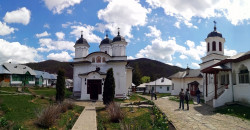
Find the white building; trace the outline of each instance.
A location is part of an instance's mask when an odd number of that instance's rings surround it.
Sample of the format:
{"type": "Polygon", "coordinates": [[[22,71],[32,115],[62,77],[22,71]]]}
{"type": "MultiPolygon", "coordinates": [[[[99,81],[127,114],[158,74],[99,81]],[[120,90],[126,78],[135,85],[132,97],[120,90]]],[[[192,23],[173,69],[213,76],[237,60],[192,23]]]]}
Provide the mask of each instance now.
{"type": "Polygon", "coordinates": [[[166,78],[162,77],[163,78],[160,78],[156,80],[145,84],[146,88],[146,93],[152,92],[151,91],[153,88],[154,92],[159,93],[171,93],[171,91],[172,81],[166,78]]]}
{"type": "Polygon", "coordinates": [[[118,30],[118,35],[111,40],[110,40],[106,34],[106,38],[102,40],[99,46],[100,51],[94,52],[89,54],[88,52],[89,46],[88,42],[84,39],[82,34],[80,39],[76,41],[75,48],[75,56],[73,64],[74,68],[73,70],[74,72],[73,76],[74,88],[73,87],[74,96],[80,96],[80,100],[102,100],[103,88],[107,70],[112,67],[115,81],[115,97],[120,97],[128,94],[128,88],[131,87],[132,81],[132,68],[127,65],[126,47],[127,43],[124,37],[120,36],[119,32],[118,30]]]}
{"type": "Polygon", "coordinates": [[[190,94],[193,96],[195,96],[195,93],[198,88],[199,88],[200,91],[203,92],[203,82],[202,77],[203,77],[199,69],[190,69],[188,67],[185,71],[179,72],[178,72],[174,74],[169,77],[172,81],[172,88],[171,95],[178,95],[182,88],[184,91],[188,88],[190,90],[190,94]]]}
{"type": "Polygon", "coordinates": [[[250,95],[249,97],[250,87],[249,71],[250,69],[250,51],[244,53],[240,53],[234,56],[230,57],[224,55],[224,46],[225,38],[223,38],[221,33],[217,32],[215,25],[213,32],[209,33],[206,39],[207,47],[207,55],[202,58],[202,63],[200,64],[201,68],[201,72],[203,73],[204,89],[204,96],[205,102],[213,106],[214,107],[218,107],[223,105],[228,102],[238,101],[244,103],[250,104],[250,95]]]}

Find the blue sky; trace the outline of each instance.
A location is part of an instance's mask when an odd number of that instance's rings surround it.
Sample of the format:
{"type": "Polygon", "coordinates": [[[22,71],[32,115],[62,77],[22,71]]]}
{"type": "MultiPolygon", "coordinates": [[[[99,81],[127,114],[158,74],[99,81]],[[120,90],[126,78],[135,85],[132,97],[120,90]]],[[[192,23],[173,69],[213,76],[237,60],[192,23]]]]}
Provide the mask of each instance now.
{"type": "Polygon", "coordinates": [[[250,50],[249,42],[250,28],[250,1],[246,0],[220,0],[216,1],[210,0],[174,0],[85,0],[0,0],[0,63],[11,62],[19,63],[36,62],[52,59],[62,61],[71,61],[74,57],[74,43],[80,36],[80,32],[83,31],[83,36],[89,42],[90,46],[89,52],[98,51],[100,42],[105,36],[105,30],[109,30],[109,37],[112,38],[117,35],[117,28],[120,27],[121,35],[125,37],[128,43],[127,50],[127,55],[129,59],[139,58],[143,57],[153,59],[169,64],[179,66],[184,68],[188,65],[192,68],[199,68],[200,58],[206,55],[206,45],[204,40],[213,29],[214,24],[213,21],[217,21],[217,29],[223,36],[226,40],[225,45],[225,55],[234,55],[240,52],[245,52],[250,50]]]}

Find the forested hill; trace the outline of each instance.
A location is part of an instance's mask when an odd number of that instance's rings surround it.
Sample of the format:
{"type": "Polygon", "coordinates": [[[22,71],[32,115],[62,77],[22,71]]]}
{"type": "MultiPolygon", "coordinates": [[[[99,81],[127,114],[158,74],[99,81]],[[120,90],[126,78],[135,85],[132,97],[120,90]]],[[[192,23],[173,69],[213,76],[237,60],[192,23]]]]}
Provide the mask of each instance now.
{"type": "MultiPolygon", "coordinates": [[[[140,58],[142,59],[129,60],[129,65],[134,68],[135,68],[136,64],[138,65],[139,71],[140,72],[142,76],[149,76],[152,78],[167,77],[179,71],[182,71],[183,69],[179,67],[175,66],[168,65],[158,61],[144,58],[140,58]]],[[[33,69],[37,70],[44,71],[51,73],[57,73],[57,71],[61,68],[65,70],[65,76],[72,79],[73,77],[73,69],[69,62],[61,62],[53,60],[49,60],[45,61],[36,63],[27,63],[26,65],[33,69]]]]}
{"type": "Polygon", "coordinates": [[[140,72],[142,76],[147,76],[151,77],[151,80],[156,78],[165,77],[167,77],[166,78],[175,73],[181,71],[185,70],[184,69],[176,66],[172,66],[158,61],[145,58],[139,58],[141,59],[129,60],[129,65],[134,68],[139,68],[139,72],[140,72]],[[137,63],[138,67],[136,67],[136,65],[137,63]]]}

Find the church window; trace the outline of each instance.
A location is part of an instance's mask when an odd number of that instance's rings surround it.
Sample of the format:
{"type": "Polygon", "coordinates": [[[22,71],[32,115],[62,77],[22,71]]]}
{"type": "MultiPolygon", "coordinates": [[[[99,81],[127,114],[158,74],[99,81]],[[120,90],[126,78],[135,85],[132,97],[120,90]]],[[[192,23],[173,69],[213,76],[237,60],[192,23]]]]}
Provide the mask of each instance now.
{"type": "Polygon", "coordinates": [[[97,64],[98,63],[101,63],[101,57],[99,55],[96,59],[97,64]]]}
{"type": "Polygon", "coordinates": [[[210,50],[210,43],[208,41],[207,48],[207,52],[211,51],[210,50]]]}
{"type": "Polygon", "coordinates": [[[249,83],[249,72],[247,68],[247,66],[246,68],[243,64],[243,66],[241,66],[239,74],[239,83],[249,83]]]}
{"type": "Polygon", "coordinates": [[[95,58],[93,56],[92,61],[92,63],[95,63],[95,58]]]}
{"type": "Polygon", "coordinates": [[[214,40],[212,43],[212,51],[216,51],[216,42],[214,40]]]}
{"type": "Polygon", "coordinates": [[[106,61],[105,57],[103,57],[102,60],[103,63],[107,62],[106,61]]]}
{"type": "Polygon", "coordinates": [[[222,44],[223,43],[219,42],[219,51],[222,51],[222,44]]]}

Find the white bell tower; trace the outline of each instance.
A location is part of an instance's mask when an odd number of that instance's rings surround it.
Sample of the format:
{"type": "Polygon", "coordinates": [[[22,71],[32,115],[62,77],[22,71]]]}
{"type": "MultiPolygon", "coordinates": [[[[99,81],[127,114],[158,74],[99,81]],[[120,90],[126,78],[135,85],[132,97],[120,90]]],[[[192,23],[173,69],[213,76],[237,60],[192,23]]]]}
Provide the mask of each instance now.
{"type": "Polygon", "coordinates": [[[86,57],[88,54],[88,50],[90,46],[89,45],[86,39],[83,38],[83,33],[81,30],[81,36],[76,42],[74,46],[75,48],[75,58],[79,58],[86,57]]]}

